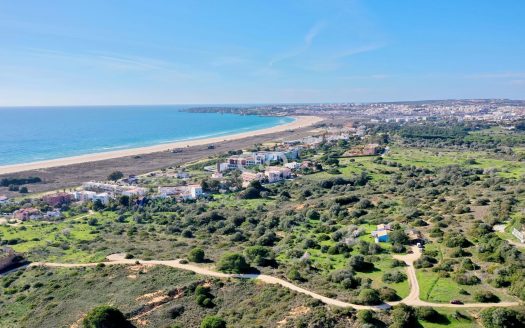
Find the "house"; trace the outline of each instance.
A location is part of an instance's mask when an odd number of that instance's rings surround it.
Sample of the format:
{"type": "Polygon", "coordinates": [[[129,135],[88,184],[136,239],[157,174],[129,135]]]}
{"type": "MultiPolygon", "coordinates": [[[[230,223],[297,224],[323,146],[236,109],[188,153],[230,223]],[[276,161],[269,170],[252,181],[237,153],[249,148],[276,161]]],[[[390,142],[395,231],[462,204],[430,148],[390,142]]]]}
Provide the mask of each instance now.
{"type": "Polygon", "coordinates": [[[72,195],[76,201],[84,202],[91,201],[95,202],[95,201],[99,200],[102,204],[106,205],[110,202],[109,201],[111,198],[110,194],[106,192],[102,193],[97,193],[93,191],[88,191],[82,190],[84,191],[73,191],[72,195]]]}
{"type": "Polygon", "coordinates": [[[383,230],[381,231],[376,231],[375,238],[375,242],[387,242],[389,241],[388,230],[383,230]]]}
{"type": "Polygon", "coordinates": [[[213,179],[223,179],[224,177],[224,176],[219,170],[218,172],[214,172],[211,177],[213,179]]]}
{"type": "Polygon", "coordinates": [[[97,193],[92,191],[88,191],[82,190],[84,191],[74,191],[72,194],[73,198],[77,201],[84,202],[92,200],[93,198],[96,194],[97,193]]]}
{"type": "Polygon", "coordinates": [[[269,183],[277,182],[291,177],[291,170],[288,168],[284,167],[280,167],[270,166],[265,170],[264,174],[267,178],[269,183]]]}
{"type": "Polygon", "coordinates": [[[378,224],[375,231],[372,231],[371,235],[374,237],[376,242],[388,242],[389,239],[388,234],[391,229],[390,225],[388,224],[378,224]]]}
{"type": "Polygon", "coordinates": [[[87,183],[83,183],[82,187],[83,189],[88,191],[103,192],[116,194],[120,194],[122,190],[122,187],[118,185],[114,184],[95,182],[85,182],[87,183]]]}
{"type": "Polygon", "coordinates": [[[265,177],[263,173],[259,173],[247,171],[243,171],[241,175],[242,181],[243,179],[242,186],[244,188],[245,188],[249,186],[252,181],[262,181],[264,178],[265,177]]]}
{"type": "Polygon", "coordinates": [[[38,219],[42,218],[42,215],[39,209],[33,208],[25,208],[18,210],[13,213],[13,217],[21,221],[26,221],[32,219],[38,219]]]}
{"type": "Polygon", "coordinates": [[[8,200],[9,200],[7,196],[3,195],[0,195],[0,204],[4,204],[8,202],[8,200]]]}
{"type": "Polygon", "coordinates": [[[100,193],[93,196],[92,201],[95,202],[99,201],[104,205],[108,205],[109,203],[110,198],[111,198],[109,194],[107,193],[100,193]]]}
{"type": "Polygon", "coordinates": [[[201,185],[193,185],[182,186],[168,187],[159,187],[158,192],[161,197],[173,197],[181,200],[196,199],[200,197],[204,194],[201,185]]]}
{"type": "Polygon", "coordinates": [[[136,188],[126,189],[122,191],[122,195],[124,195],[130,197],[138,197],[143,196],[145,195],[147,191],[146,188],[138,187],[134,187],[136,188]]]}
{"type": "Polygon", "coordinates": [[[58,210],[54,210],[56,211],[48,211],[45,213],[43,218],[47,220],[54,220],[62,218],[62,215],[60,211],[58,210]]]}
{"type": "Polygon", "coordinates": [[[293,161],[295,162],[286,163],[285,162],[284,167],[288,168],[292,170],[296,170],[300,168],[301,168],[301,164],[297,162],[293,161]]]}
{"type": "Polygon", "coordinates": [[[522,243],[525,243],[525,228],[522,226],[520,230],[513,228],[512,234],[522,243]]]}
{"type": "Polygon", "coordinates": [[[60,192],[61,193],[57,193],[43,196],[42,200],[50,206],[55,207],[60,207],[65,204],[67,204],[71,202],[73,198],[71,194],[60,192]]]}
{"type": "Polygon", "coordinates": [[[388,224],[379,224],[376,229],[377,231],[390,230],[391,230],[391,226],[388,224]]]}
{"type": "Polygon", "coordinates": [[[230,169],[234,169],[262,164],[264,162],[264,158],[258,157],[251,153],[245,153],[245,154],[230,156],[227,161],[229,170],[230,169]]]}

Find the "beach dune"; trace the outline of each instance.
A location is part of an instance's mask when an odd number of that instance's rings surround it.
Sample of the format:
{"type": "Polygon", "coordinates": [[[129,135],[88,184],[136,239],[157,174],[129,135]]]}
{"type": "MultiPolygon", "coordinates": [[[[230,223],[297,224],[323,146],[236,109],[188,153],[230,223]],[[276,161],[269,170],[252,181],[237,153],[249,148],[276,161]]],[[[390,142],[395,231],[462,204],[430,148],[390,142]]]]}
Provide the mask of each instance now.
{"type": "Polygon", "coordinates": [[[122,157],[140,155],[172,150],[177,148],[181,148],[218,143],[224,141],[236,140],[255,136],[268,134],[307,127],[316,124],[324,119],[316,116],[294,116],[294,121],[289,123],[272,127],[241,133],[223,136],[188,140],[143,147],[120,150],[100,153],[96,153],[50,160],[1,166],[0,167],[0,174],[6,174],[32,170],[42,169],[62,166],[117,158],[122,157]]]}

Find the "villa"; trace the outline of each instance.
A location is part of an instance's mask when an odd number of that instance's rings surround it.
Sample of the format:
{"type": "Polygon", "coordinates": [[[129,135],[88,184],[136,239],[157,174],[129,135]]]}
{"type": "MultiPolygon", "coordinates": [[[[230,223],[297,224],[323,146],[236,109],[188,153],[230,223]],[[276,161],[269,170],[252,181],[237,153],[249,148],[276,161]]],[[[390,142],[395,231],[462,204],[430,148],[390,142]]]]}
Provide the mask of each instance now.
{"type": "Polygon", "coordinates": [[[70,202],[71,202],[72,198],[71,194],[60,192],[61,193],[57,193],[43,196],[42,200],[50,206],[55,207],[59,207],[70,202]]]}
{"type": "Polygon", "coordinates": [[[284,167],[288,168],[292,170],[296,170],[300,168],[301,168],[301,164],[297,162],[293,161],[295,162],[286,163],[285,162],[284,167]]]}
{"type": "Polygon", "coordinates": [[[382,242],[388,242],[389,238],[388,234],[392,227],[388,224],[378,224],[375,231],[372,231],[371,235],[375,238],[375,243],[382,242]]]}
{"type": "Polygon", "coordinates": [[[158,187],[158,192],[161,197],[173,197],[180,200],[187,200],[191,199],[193,200],[198,198],[204,195],[201,185],[194,184],[196,185],[179,186],[169,187],[158,187]]]}
{"type": "Polygon", "coordinates": [[[94,202],[98,200],[103,204],[106,205],[109,203],[110,197],[108,193],[95,193],[97,192],[82,190],[84,191],[76,191],[72,193],[73,198],[77,201],[83,202],[92,201],[94,202]]]}
{"type": "Polygon", "coordinates": [[[13,213],[13,217],[21,221],[26,221],[32,219],[41,219],[42,215],[39,209],[33,208],[24,208],[19,210],[18,210],[13,213]]]}
{"type": "Polygon", "coordinates": [[[291,172],[290,168],[282,167],[271,166],[266,168],[264,174],[267,178],[269,183],[272,183],[280,181],[287,179],[291,177],[291,172]]]}
{"type": "Polygon", "coordinates": [[[127,189],[122,191],[122,195],[124,195],[130,197],[140,197],[145,195],[147,190],[145,189],[147,188],[138,187],[134,187],[136,188],[127,189]]]}
{"type": "Polygon", "coordinates": [[[244,188],[248,187],[251,182],[254,181],[262,181],[265,177],[263,173],[259,173],[247,171],[243,171],[241,175],[242,181],[243,179],[242,187],[244,188]]]}

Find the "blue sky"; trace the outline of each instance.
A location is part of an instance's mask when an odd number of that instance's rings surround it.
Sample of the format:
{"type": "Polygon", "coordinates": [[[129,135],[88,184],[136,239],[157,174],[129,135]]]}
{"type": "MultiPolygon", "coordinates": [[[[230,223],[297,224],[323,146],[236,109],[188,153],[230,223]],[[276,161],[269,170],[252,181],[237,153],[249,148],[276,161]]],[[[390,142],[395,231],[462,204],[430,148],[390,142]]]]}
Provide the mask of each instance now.
{"type": "Polygon", "coordinates": [[[525,98],[525,0],[443,0],[439,1],[401,0],[322,1],[274,0],[257,1],[95,0],[0,0],[0,106],[24,105],[166,104],[309,102],[358,102],[456,98],[525,98]]]}

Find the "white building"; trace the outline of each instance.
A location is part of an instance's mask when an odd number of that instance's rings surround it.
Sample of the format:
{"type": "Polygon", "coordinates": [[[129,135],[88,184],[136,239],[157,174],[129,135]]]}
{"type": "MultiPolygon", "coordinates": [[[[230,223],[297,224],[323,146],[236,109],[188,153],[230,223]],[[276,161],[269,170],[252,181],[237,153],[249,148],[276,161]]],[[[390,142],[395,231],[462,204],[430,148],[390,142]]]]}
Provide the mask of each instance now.
{"type": "Polygon", "coordinates": [[[272,166],[274,167],[268,167],[265,171],[264,173],[267,178],[269,183],[277,182],[291,177],[291,171],[289,168],[283,167],[278,167],[272,166]]]}
{"type": "Polygon", "coordinates": [[[122,191],[122,195],[125,195],[129,197],[138,197],[143,196],[145,195],[147,191],[146,188],[138,187],[134,187],[136,188],[128,189],[122,191]]]}
{"type": "Polygon", "coordinates": [[[300,168],[301,166],[301,164],[297,162],[293,161],[295,162],[286,163],[285,162],[284,167],[288,168],[292,170],[296,170],[300,168]]]}
{"type": "Polygon", "coordinates": [[[161,197],[173,197],[184,200],[191,199],[196,199],[200,197],[204,194],[201,185],[188,185],[186,186],[164,187],[158,187],[158,192],[161,197]]]}
{"type": "Polygon", "coordinates": [[[109,203],[110,197],[108,193],[99,193],[97,194],[96,192],[83,190],[84,191],[74,191],[72,194],[75,200],[78,201],[83,202],[100,200],[102,204],[106,205],[109,203]]]}

